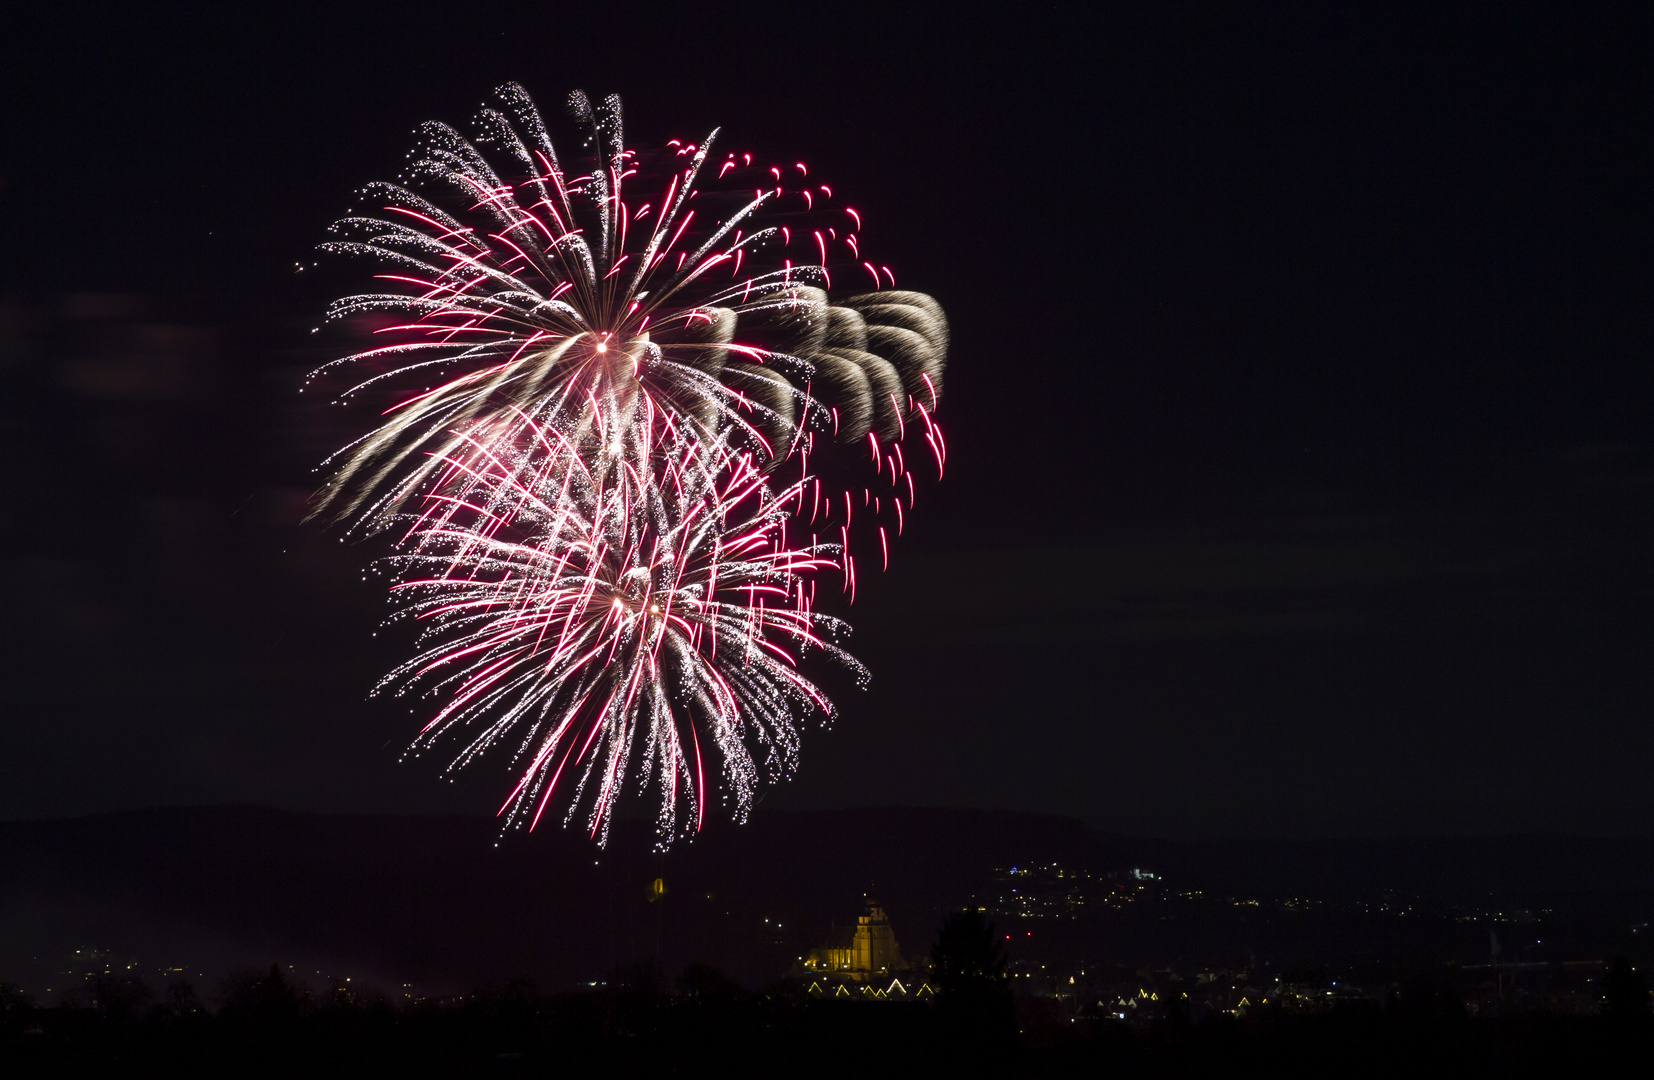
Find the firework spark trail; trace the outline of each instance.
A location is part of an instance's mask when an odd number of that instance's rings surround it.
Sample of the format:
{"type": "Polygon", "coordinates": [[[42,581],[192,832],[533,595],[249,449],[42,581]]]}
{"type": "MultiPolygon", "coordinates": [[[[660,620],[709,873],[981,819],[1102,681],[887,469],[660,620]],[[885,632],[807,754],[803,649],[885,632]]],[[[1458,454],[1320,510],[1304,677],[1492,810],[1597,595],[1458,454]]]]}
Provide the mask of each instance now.
{"type": "Polygon", "coordinates": [[[664,839],[701,822],[708,797],[692,729],[712,735],[737,819],[745,817],[758,781],[784,778],[796,765],[800,719],[813,712],[833,713],[831,702],[795,666],[806,650],[821,651],[865,678],[865,670],[834,643],[844,624],[811,608],[801,584],[839,554],[831,546],[788,547],[785,531],[796,489],[772,490],[751,456],[684,440],[664,454],[675,468],[676,484],[644,484],[587,469],[554,432],[543,431],[523,449],[504,454],[498,444],[468,443],[469,455],[451,458],[448,490],[429,494],[396,556],[398,613],[422,623],[421,649],[381,683],[382,689],[439,691],[447,698],[415,743],[420,747],[479,722],[453,763],[457,768],[502,740],[515,740],[522,764],[518,782],[501,810],[510,823],[537,821],[563,782],[573,783],[567,816],[584,806],[592,835],[603,837],[633,749],[645,754],[636,778],[661,792],[658,829],[664,839]],[[734,462],[714,470],[705,461],[734,462]]]}
{"type": "Polygon", "coordinates": [[[509,83],[479,116],[475,144],[444,124],[428,123],[405,181],[362,189],[386,215],[342,218],[324,251],[376,260],[393,291],[347,296],[330,307],[329,318],[397,316],[386,343],[327,364],[315,374],[359,373],[340,398],[385,398],[378,426],[336,454],[316,509],[368,532],[398,530],[394,598],[423,628],[419,653],[380,685],[447,695],[415,748],[462,730],[472,733],[451,767],[511,741],[522,773],[501,813],[533,827],[560,792],[600,838],[628,775],[659,785],[661,842],[702,822],[708,795],[704,742],[718,754],[737,818],[746,815],[758,779],[792,771],[802,717],[833,706],[796,668],[809,648],[866,673],[833,643],[847,628],[813,610],[817,575],[832,569],[854,597],[850,490],[835,544],[789,545],[788,522],[838,502],[809,468],[819,436],[865,447],[885,494],[864,489],[884,566],[914,495],[903,442],[922,438],[941,473],[946,449],[934,420],[947,346],[947,321],[931,297],[893,289],[894,274],[862,257],[861,218],[797,162],[789,171],[731,153],[713,170],[713,139],[641,152],[624,148],[619,100],[570,95],[570,111],[588,134],[579,158],[561,159],[527,93],[509,83]],[[865,267],[876,291],[829,303],[835,261],[844,279],[865,267]],[[795,238],[815,262],[786,257],[795,238]]]}

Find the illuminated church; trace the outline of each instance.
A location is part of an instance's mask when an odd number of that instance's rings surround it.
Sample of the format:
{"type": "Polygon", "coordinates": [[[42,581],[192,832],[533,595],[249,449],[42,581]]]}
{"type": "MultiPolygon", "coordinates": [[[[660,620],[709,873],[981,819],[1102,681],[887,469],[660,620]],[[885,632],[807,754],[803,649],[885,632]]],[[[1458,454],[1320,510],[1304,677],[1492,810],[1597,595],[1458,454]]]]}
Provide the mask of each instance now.
{"type": "Polygon", "coordinates": [[[864,896],[866,909],[854,926],[833,927],[822,947],[812,951],[803,962],[808,973],[828,975],[860,982],[869,982],[907,970],[911,967],[902,957],[889,919],[876,898],[870,893],[864,896]]]}

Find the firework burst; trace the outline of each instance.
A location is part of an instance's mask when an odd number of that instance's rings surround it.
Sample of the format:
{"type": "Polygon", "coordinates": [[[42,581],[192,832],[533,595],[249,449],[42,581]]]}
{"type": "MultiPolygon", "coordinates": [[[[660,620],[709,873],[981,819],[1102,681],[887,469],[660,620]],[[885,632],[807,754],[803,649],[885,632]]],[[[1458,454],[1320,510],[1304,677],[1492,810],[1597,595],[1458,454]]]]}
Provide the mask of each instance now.
{"type": "Polygon", "coordinates": [[[756,784],[794,768],[801,718],[833,707],[796,664],[811,649],[866,674],[836,643],[846,628],[814,609],[819,574],[832,569],[853,598],[852,526],[858,504],[885,561],[915,493],[903,444],[922,439],[940,472],[946,449],[934,420],[947,344],[947,321],[929,296],[894,289],[894,273],[862,256],[859,213],[809,178],[806,165],[756,166],[750,154],[713,155],[714,137],[642,151],[624,147],[619,100],[570,96],[571,113],[587,135],[577,157],[560,159],[527,93],[511,83],[479,114],[475,141],[442,124],[425,124],[405,178],[362,189],[379,209],[341,219],[325,252],[374,259],[387,290],[337,300],[329,318],[377,318],[385,342],[320,368],[322,378],[355,372],[339,398],[381,404],[377,426],[333,457],[317,510],[367,532],[397,529],[394,597],[423,628],[419,653],[381,686],[446,695],[414,746],[462,736],[454,768],[503,743],[517,755],[519,780],[501,811],[510,822],[535,824],[561,793],[600,839],[627,780],[658,788],[662,842],[703,821],[709,782],[729,790],[737,818],[746,815],[756,784]],[[818,439],[866,447],[878,484],[826,491],[810,467],[818,439]],[[861,277],[874,290],[829,302],[834,277],[861,277]]]}
{"type": "Polygon", "coordinates": [[[538,113],[522,88],[510,83],[499,90],[500,106],[480,112],[476,144],[443,123],[426,123],[405,183],[372,183],[362,190],[386,215],[358,214],[339,220],[323,252],[373,259],[390,291],[349,296],[331,306],[329,318],[386,313],[400,318],[376,330],[391,341],[323,366],[360,372],[341,400],[375,389],[394,394],[382,424],[338,455],[319,509],[376,528],[423,488],[437,459],[455,447],[456,429],[509,414],[543,422],[583,413],[584,440],[640,407],[710,437],[732,427],[767,466],[813,447],[815,428],[843,442],[878,444],[905,437],[910,424],[923,430],[940,464],[942,446],[931,419],[941,388],[948,329],[938,304],[922,294],[886,288],[829,304],[824,287],[836,273],[894,285],[893,273],[861,257],[860,216],[852,206],[835,211],[829,185],[807,185],[808,169],[796,162],[792,189],[781,166],[753,166],[751,154],[730,154],[713,170],[714,138],[640,153],[622,148],[619,98],[611,95],[597,110],[575,93],[571,109],[589,130],[579,169],[566,174],[538,113]],[[477,144],[494,149],[509,167],[496,170],[477,144]],[[632,203],[629,191],[645,182],[655,185],[632,203]],[[696,186],[715,170],[712,191],[696,186]]]}
{"type": "Polygon", "coordinates": [[[805,650],[819,651],[864,677],[866,671],[832,641],[845,627],[812,608],[813,572],[833,564],[830,546],[788,547],[785,526],[800,489],[773,491],[750,455],[684,438],[657,454],[661,483],[640,483],[626,472],[587,466],[558,432],[532,425],[526,445],[496,439],[467,441],[464,455],[442,460],[441,482],[409,525],[397,563],[399,612],[424,623],[420,653],[386,678],[385,687],[430,689],[447,697],[415,745],[428,745],[459,730],[467,734],[454,769],[503,740],[513,745],[522,764],[518,782],[500,810],[511,823],[535,825],[561,787],[572,788],[565,821],[584,808],[590,833],[601,840],[637,752],[636,783],[660,792],[658,826],[663,841],[702,822],[708,797],[708,758],[730,794],[735,818],[745,819],[757,782],[785,777],[797,763],[798,719],[809,712],[833,713],[831,702],[795,668],[805,650]]]}

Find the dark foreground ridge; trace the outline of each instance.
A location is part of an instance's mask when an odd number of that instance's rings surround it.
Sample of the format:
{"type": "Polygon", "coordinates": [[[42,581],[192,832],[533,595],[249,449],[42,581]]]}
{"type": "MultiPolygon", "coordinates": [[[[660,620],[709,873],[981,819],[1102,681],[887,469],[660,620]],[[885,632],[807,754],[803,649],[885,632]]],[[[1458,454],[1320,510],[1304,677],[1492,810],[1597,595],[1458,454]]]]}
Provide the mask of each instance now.
{"type": "Polygon", "coordinates": [[[1643,987],[1641,1004],[1590,1018],[1535,1014],[1475,1019],[1430,993],[1395,996],[1383,1006],[1306,1012],[1273,1007],[1244,1018],[1210,1017],[1196,1023],[1175,1009],[1151,1026],[1139,1028],[1095,1016],[1058,1017],[1005,993],[944,992],[935,1002],[873,1005],[815,999],[780,986],[763,993],[745,992],[707,969],[691,967],[672,984],[660,982],[647,965],[600,989],[548,995],[518,983],[448,999],[398,1003],[339,987],[322,994],[298,990],[277,970],[231,979],[212,1009],[177,983],[160,999],[130,981],[105,978],[82,1002],[42,1008],[0,985],[0,1065],[15,1076],[108,1075],[133,1068],[173,1076],[745,1076],[840,1077],[853,1070],[873,1075],[1223,1077],[1385,1077],[1427,1075],[1510,1078],[1614,1074],[1648,1055],[1654,1036],[1643,987]]]}

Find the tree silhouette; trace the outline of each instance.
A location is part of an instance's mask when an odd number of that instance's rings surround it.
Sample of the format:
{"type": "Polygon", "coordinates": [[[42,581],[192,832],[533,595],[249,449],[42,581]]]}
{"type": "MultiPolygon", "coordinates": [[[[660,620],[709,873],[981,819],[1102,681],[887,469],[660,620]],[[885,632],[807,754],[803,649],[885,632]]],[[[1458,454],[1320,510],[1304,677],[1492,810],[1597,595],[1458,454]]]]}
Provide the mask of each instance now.
{"type": "Polygon", "coordinates": [[[36,1006],[32,998],[18,987],[6,982],[0,982],[0,1036],[11,1036],[21,1032],[33,1014],[36,1006]]]}
{"type": "Polygon", "coordinates": [[[693,962],[686,967],[677,980],[677,984],[680,1000],[706,1005],[727,1005],[742,996],[740,986],[717,969],[703,963],[693,962]]]}
{"type": "Polygon", "coordinates": [[[939,994],[979,991],[1003,985],[1006,980],[1007,958],[991,923],[987,923],[980,909],[968,909],[946,915],[931,953],[934,985],[939,994]]]}
{"type": "Polygon", "coordinates": [[[153,996],[153,991],[144,981],[122,975],[103,975],[92,983],[91,998],[94,1007],[108,1024],[128,1024],[138,1019],[153,996]]]}
{"type": "Polygon", "coordinates": [[[1010,1057],[1017,1035],[1014,1007],[1007,978],[1007,957],[993,926],[977,908],[947,914],[931,952],[932,983],[937,993],[937,1005],[945,1025],[950,1029],[950,1041],[956,1067],[991,1070],[1010,1057]]]}
{"type": "Polygon", "coordinates": [[[1613,958],[1603,983],[1603,1016],[1617,1023],[1636,1023],[1646,1020],[1650,1014],[1650,992],[1647,982],[1641,973],[1637,972],[1628,958],[1622,955],[1613,958]]]}

